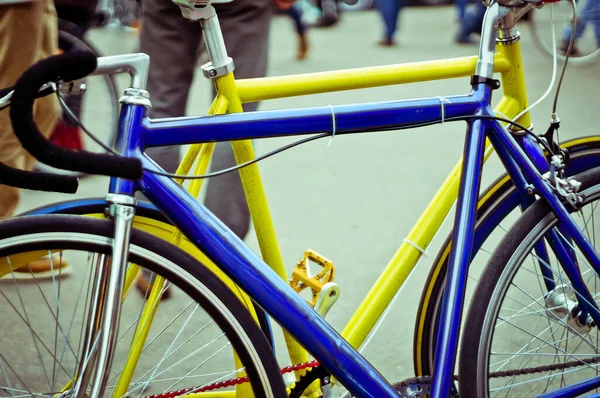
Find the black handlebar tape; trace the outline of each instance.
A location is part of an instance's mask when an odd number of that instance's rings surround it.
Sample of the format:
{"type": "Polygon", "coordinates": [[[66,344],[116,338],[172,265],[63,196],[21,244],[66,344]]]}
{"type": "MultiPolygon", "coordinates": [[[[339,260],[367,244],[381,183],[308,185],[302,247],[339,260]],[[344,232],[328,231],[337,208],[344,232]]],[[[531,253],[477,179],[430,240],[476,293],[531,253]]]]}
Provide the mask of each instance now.
{"type": "Polygon", "coordinates": [[[94,71],[97,65],[97,57],[90,52],[74,51],[51,57],[38,62],[26,71],[15,84],[15,88],[11,101],[10,115],[14,131],[24,148],[33,156],[41,162],[56,168],[92,174],[98,174],[134,180],[140,179],[143,172],[140,159],[119,157],[113,155],[99,154],[62,148],[50,142],[41,134],[34,121],[33,114],[33,104],[40,87],[49,81],[70,81],[82,78],[94,71]]]}
{"type": "Polygon", "coordinates": [[[0,184],[2,184],[18,188],[34,190],[51,192],[68,193],[72,194],[77,192],[78,187],[78,178],[71,176],[61,175],[46,173],[27,171],[11,168],[0,161],[0,184]]]}

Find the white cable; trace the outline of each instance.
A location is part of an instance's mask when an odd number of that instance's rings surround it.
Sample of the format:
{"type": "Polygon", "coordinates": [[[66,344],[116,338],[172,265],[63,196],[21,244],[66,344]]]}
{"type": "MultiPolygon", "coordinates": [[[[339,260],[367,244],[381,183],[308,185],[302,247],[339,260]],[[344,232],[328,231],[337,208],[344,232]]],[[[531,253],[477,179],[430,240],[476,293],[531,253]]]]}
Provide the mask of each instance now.
{"type": "Polygon", "coordinates": [[[423,256],[428,257],[429,255],[426,249],[424,249],[419,246],[415,243],[407,239],[404,239],[403,242],[411,246],[420,252],[423,256]]]}
{"type": "Polygon", "coordinates": [[[331,109],[332,123],[332,134],[330,139],[326,147],[328,148],[331,144],[335,136],[336,130],[336,119],[334,109],[332,105],[329,105],[330,109],[331,109]]]}
{"type": "Polygon", "coordinates": [[[551,9],[551,15],[552,37],[553,59],[553,67],[552,78],[549,86],[545,93],[535,102],[522,111],[518,114],[512,119],[514,121],[518,120],[521,116],[528,112],[535,107],[544,100],[546,99],[554,87],[555,82],[557,73],[557,55],[556,36],[554,16],[554,5],[550,3],[551,9]]]}
{"type": "Polygon", "coordinates": [[[438,96],[439,101],[440,99],[441,111],[441,124],[443,124],[445,120],[445,110],[444,101],[447,103],[451,103],[447,98],[440,96],[438,96]]]}
{"type": "Polygon", "coordinates": [[[497,116],[503,117],[504,119],[511,120],[508,116],[497,110],[494,110],[494,112],[496,115],[497,116]]]}

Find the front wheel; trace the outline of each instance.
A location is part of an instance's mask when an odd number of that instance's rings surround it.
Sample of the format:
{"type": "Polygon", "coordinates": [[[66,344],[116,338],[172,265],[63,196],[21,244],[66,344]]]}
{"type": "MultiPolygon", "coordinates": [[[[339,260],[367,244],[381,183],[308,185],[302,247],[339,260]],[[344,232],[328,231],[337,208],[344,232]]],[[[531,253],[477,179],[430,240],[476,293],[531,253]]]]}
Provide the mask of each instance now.
{"type": "MultiPolygon", "coordinates": [[[[131,235],[126,287],[130,286],[141,268],[167,279],[172,297],[149,307],[140,295],[125,293],[112,368],[109,374],[105,396],[137,396],[194,393],[218,387],[244,397],[252,392],[259,397],[285,397],[285,387],[272,350],[265,337],[242,304],[221,281],[202,264],[189,255],[161,239],[134,229],[131,235]],[[137,344],[140,350],[136,360],[131,353],[137,344]],[[142,337],[139,330],[144,330],[147,336],[142,337]]],[[[2,318],[0,325],[0,390],[11,396],[54,396],[67,392],[77,379],[77,370],[82,362],[94,357],[94,341],[85,342],[88,329],[93,287],[108,267],[114,222],[86,217],[61,215],[17,217],[0,223],[0,311],[2,318]],[[50,263],[50,271],[43,280],[38,273],[26,272],[39,259],[50,263]],[[90,354],[85,358],[82,353],[86,343],[90,354]]]]}
{"type": "MultiPolygon", "coordinates": [[[[545,202],[537,201],[512,228],[497,248],[485,269],[472,299],[463,331],[459,364],[459,388],[461,397],[508,397],[535,396],[596,377],[600,371],[600,334],[596,325],[588,319],[579,319],[575,291],[547,241],[550,230],[555,231],[559,242],[569,248],[576,261],[586,286],[597,301],[600,293],[600,281],[586,259],[560,231],[560,224],[545,202]]],[[[593,169],[574,177],[582,183],[584,205],[575,212],[571,207],[572,215],[593,245],[597,245],[596,239],[598,224],[595,219],[600,197],[600,169],[593,169]]]]}
{"type": "MultiPolygon", "coordinates": [[[[481,195],[478,203],[476,228],[473,249],[474,257],[469,268],[468,294],[465,304],[466,309],[471,299],[471,288],[480,278],[484,267],[488,262],[495,247],[505,235],[508,229],[520,214],[519,206],[520,202],[519,195],[508,176],[504,175],[492,184],[481,195]]],[[[414,339],[414,361],[416,374],[420,376],[433,374],[434,358],[439,312],[444,291],[450,250],[452,233],[450,233],[441,248],[434,262],[424,287],[417,315],[414,339]]],[[[561,147],[569,151],[571,160],[566,172],[569,177],[593,168],[600,166],[600,137],[592,136],[564,142],[561,147]]]]}

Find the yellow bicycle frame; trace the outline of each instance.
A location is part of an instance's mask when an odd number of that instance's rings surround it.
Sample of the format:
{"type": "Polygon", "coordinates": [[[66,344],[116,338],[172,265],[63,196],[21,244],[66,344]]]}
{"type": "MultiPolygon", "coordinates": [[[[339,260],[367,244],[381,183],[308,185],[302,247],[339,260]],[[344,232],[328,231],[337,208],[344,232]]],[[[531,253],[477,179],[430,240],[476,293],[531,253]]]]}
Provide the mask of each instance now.
{"type": "MultiPolygon", "coordinates": [[[[458,58],[289,76],[236,80],[232,73],[216,78],[215,84],[218,94],[208,114],[218,114],[242,112],[242,103],[321,93],[472,76],[475,71],[476,57],[458,58]]],[[[402,243],[378,279],[341,333],[354,347],[360,347],[385,309],[416,265],[423,253],[416,247],[426,249],[447,216],[457,197],[461,164],[459,160],[406,238],[412,244],[402,243]]],[[[257,163],[239,170],[263,259],[282,278],[287,278],[257,163]]],[[[519,41],[509,44],[499,44],[495,62],[495,72],[501,75],[503,95],[496,108],[499,114],[512,118],[528,106],[519,41]]],[[[157,279],[144,309],[127,362],[114,391],[115,397],[125,394],[134,371],[159,302],[164,280],[157,279]]],[[[175,229],[157,221],[135,217],[134,226],[170,241],[196,257],[226,283],[254,314],[250,299],[205,256],[175,229]]],[[[212,143],[191,145],[177,172],[186,175],[197,160],[193,175],[205,174],[214,147],[212,143]]],[[[247,162],[255,157],[251,141],[237,141],[232,143],[237,164],[247,162]]],[[[286,342],[292,364],[308,361],[308,353],[287,334],[286,342]]],[[[251,390],[243,386],[232,392],[190,394],[190,396],[216,396],[251,395],[251,390]]],[[[13,269],[45,254],[32,252],[12,264],[13,269]]],[[[128,270],[127,288],[132,284],[138,271],[136,265],[128,270]]],[[[190,184],[189,191],[197,197],[203,180],[198,180],[190,184]]],[[[10,265],[0,260],[0,277],[10,272],[10,265]]],[[[525,126],[530,126],[529,114],[525,113],[518,121],[525,126]]],[[[425,301],[430,299],[432,291],[427,291],[425,301]]],[[[313,387],[306,395],[317,394],[313,387]]],[[[419,331],[426,325],[416,325],[419,331]]]]}
{"type": "MultiPolygon", "coordinates": [[[[229,99],[231,103],[250,102],[328,92],[471,76],[475,72],[476,56],[450,59],[307,74],[265,78],[249,79],[234,81],[232,76],[228,75],[217,79],[219,94],[229,99]]],[[[341,333],[355,348],[361,345],[387,306],[416,265],[422,254],[416,247],[426,249],[447,216],[457,197],[461,164],[460,160],[453,169],[405,240],[415,245],[403,243],[399,248],[341,333]]],[[[242,180],[257,232],[263,258],[281,276],[286,277],[274,231],[273,225],[257,167],[241,171],[242,180]]],[[[501,75],[503,95],[496,108],[499,114],[512,118],[528,106],[519,42],[498,46],[494,70],[501,75]]],[[[243,151],[238,144],[233,147],[239,163],[249,160],[250,142],[243,142],[243,151]]],[[[304,361],[306,357],[304,350],[287,341],[293,363],[304,361]]],[[[517,121],[526,126],[530,125],[529,113],[525,113],[517,121]]],[[[428,291],[426,299],[431,295],[428,291]]]]}

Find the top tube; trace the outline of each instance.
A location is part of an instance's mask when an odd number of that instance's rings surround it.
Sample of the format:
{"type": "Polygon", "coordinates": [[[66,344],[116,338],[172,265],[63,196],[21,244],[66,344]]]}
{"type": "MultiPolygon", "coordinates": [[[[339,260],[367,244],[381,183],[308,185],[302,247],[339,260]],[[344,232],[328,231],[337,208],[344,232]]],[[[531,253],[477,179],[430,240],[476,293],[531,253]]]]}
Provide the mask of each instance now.
{"type": "Polygon", "coordinates": [[[436,97],[417,100],[382,102],[297,109],[253,112],[217,116],[172,118],[156,120],[145,118],[140,127],[133,132],[138,136],[142,148],[173,145],[180,145],[204,142],[212,142],[324,133],[329,132],[333,135],[389,130],[441,122],[451,118],[473,115],[477,109],[488,105],[491,97],[491,89],[484,85],[479,85],[468,95],[445,97],[436,97]]]}

